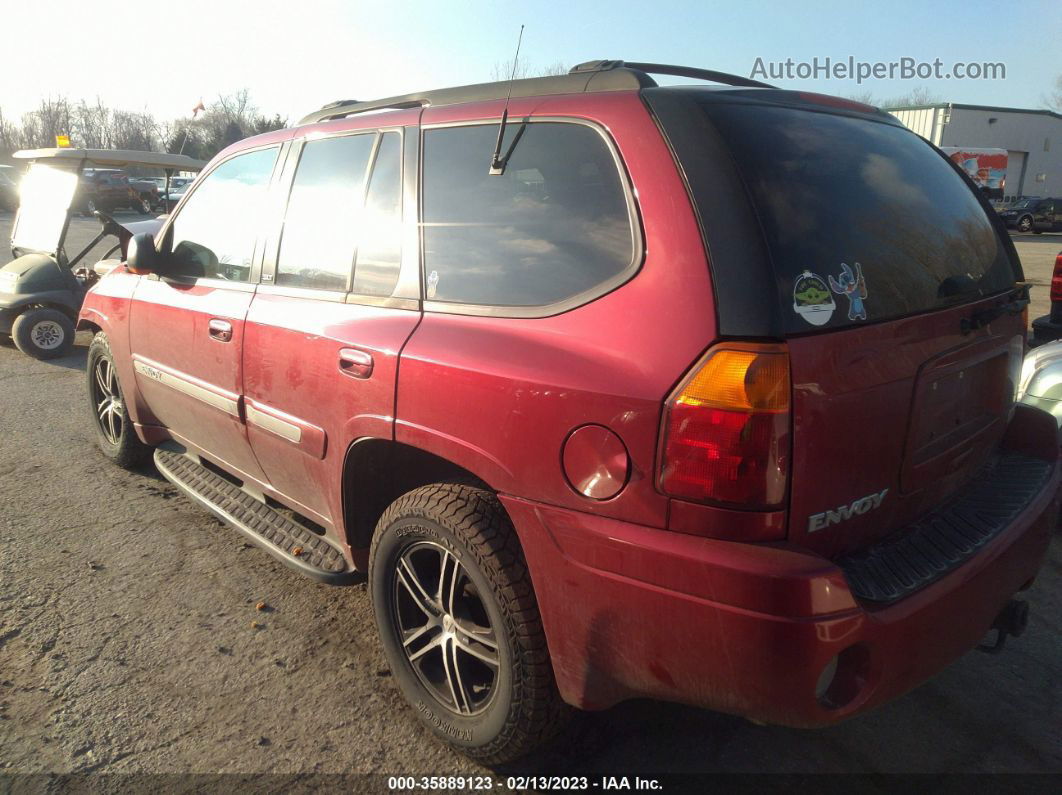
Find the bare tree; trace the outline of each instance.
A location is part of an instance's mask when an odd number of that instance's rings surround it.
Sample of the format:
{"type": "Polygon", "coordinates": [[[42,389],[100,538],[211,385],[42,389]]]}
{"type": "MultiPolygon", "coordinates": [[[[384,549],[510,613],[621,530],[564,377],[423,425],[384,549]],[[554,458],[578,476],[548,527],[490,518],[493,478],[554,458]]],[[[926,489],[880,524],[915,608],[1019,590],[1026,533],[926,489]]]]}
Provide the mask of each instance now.
{"type": "Polygon", "coordinates": [[[874,106],[878,106],[879,102],[870,90],[865,90],[845,95],[845,98],[864,104],[874,106]]]}
{"type": "Polygon", "coordinates": [[[1062,113],[1062,73],[1056,77],[1053,90],[1050,94],[1043,98],[1043,102],[1046,107],[1057,112],[1062,113]]]}
{"type": "Polygon", "coordinates": [[[925,86],[921,86],[915,88],[900,96],[887,100],[883,104],[884,107],[912,106],[929,105],[939,103],[943,101],[942,97],[935,93],[925,86]]]}
{"type": "Polygon", "coordinates": [[[515,72],[514,72],[512,59],[502,62],[496,62],[491,70],[491,78],[493,82],[502,82],[507,81],[512,77],[517,80],[532,77],[559,75],[568,74],[568,69],[563,62],[557,61],[544,67],[533,67],[525,61],[521,59],[517,61],[515,72]]]}

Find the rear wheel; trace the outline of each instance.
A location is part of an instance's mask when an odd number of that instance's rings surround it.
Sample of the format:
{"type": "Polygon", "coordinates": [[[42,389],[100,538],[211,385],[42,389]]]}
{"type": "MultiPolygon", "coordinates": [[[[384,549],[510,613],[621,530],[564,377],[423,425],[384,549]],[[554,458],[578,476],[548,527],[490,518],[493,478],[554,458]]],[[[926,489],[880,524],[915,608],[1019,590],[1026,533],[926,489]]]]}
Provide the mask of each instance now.
{"type": "Polygon", "coordinates": [[[553,737],[571,710],[561,702],[555,683],[531,580],[514,530],[494,493],[468,485],[437,484],[412,491],[393,503],[379,521],[371,549],[369,577],[374,611],[384,649],[399,687],[421,721],[439,737],[460,752],[488,764],[499,764],[521,757],[553,737]]]}
{"type": "Polygon", "coordinates": [[[12,336],[17,347],[25,354],[41,360],[53,359],[67,355],[73,347],[75,328],[70,318],[59,310],[45,307],[27,310],[14,321],[12,328],[12,336]]]}
{"type": "Polygon", "coordinates": [[[101,332],[96,334],[89,348],[86,368],[88,401],[98,446],[104,455],[123,468],[133,468],[144,461],[152,449],[139,440],[133,428],[120,386],[106,335],[101,332]]]}
{"type": "Polygon", "coordinates": [[[143,214],[150,214],[152,210],[150,201],[146,198],[140,196],[134,208],[135,209],[143,214]]]}
{"type": "Polygon", "coordinates": [[[1018,219],[1016,226],[1019,232],[1029,232],[1032,228],[1032,217],[1027,215],[1018,219]]]}

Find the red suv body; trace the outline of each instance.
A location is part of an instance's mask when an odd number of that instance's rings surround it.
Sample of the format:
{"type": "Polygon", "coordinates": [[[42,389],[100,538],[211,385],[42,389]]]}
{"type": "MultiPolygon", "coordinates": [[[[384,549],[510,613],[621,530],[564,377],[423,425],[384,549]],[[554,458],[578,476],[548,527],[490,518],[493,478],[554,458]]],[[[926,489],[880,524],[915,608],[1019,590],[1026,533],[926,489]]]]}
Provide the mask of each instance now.
{"type": "MultiPolygon", "coordinates": [[[[502,174],[488,174],[507,86],[473,87],[322,111],[297,127],[244,140],[217,156],[146,250],[147,241],[87,296],[79,326],[105,334],[109,351],[90,359],[90,383],[109,360],[120,386],[98,428],[111,445],[148,443],[193,463],[159,463],[179,486],[205,473],[225,481],[199,500],[232,522],[234,499],[299,519],[324,551],[277,541],[269,551],[322,580],[340,581],[369,565],[373,541],[408,494],[440,483],[482,490],[500,508],[496,525],[516,533],[508,556],[530,572],[524,593],[541,620],[552,678],[565,703],[596,710],[635,696],[673,700],[793,726],[829,725],[907,691],[977,644],[997,621],[1014,595],[1031,583],[1046,553],[1058,485],[1057,434],[1051,416],[1013,401],[1025,340],[1020,264],[997,218],[945,156],[880,112],[842,100],[763,88],[660,88],[640,69],[605,62],[560,77],[516,82],[508,110],[502,174]]],[[[427,698],[434,674],[419,669],[406,694],[435,732],[485,759],[507,759],[530,743],[502,745],[475,693],[427,698]]],[[[492,572],[492,558],[445,543],[435,577],[443,595],[448,549],[466,566],[492,572]]],[[[442,650],[461,610],[438,613],[442,650]]],[[[417,551],[395,563],[393,594],[410,587],[401,574],[417,551]]],[[[398,606],[377,621],[404,626],[408,609],[398,606]]],[[[446,685],[464,645],[440,663],[446,685]]],[[[93,385],[94,411],[111,394],[93,385]]],[[[390,599],[387,582],[372,591],[377,602],[390,599]]]]}

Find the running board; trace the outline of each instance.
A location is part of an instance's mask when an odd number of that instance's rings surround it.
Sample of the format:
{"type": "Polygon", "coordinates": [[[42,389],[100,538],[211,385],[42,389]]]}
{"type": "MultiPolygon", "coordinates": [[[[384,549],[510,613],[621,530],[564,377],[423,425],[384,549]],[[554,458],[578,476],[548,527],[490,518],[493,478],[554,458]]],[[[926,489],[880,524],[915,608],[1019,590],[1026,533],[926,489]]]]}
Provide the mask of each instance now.
{"type": "Polygon", "coordinates": [[[313,579],[336,585],[351,583],[358,574],[349,566],[342,553],[322,537],[276,511],[183,453],[160,447],[155,450],[154,461],[160,473],[179,489],[282,562],[313,579]]]}

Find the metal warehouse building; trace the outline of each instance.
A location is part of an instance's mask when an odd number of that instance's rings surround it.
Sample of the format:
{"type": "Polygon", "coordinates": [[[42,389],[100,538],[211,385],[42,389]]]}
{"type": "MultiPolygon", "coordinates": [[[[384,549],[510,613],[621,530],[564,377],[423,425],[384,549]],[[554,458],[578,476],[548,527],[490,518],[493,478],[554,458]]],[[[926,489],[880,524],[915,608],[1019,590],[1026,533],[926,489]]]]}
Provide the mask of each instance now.
{"type": "Polygon", "coordinates": [[[1007,197],[1028,196],[1053,197],[1062,195],[1062,114],[1047,110],[1033,110],[952,103],[894,107],[885,109],[907,127],[939,147],[996,148],[1008,150],[1008,157],[1005,193],[1007,197]]]}

